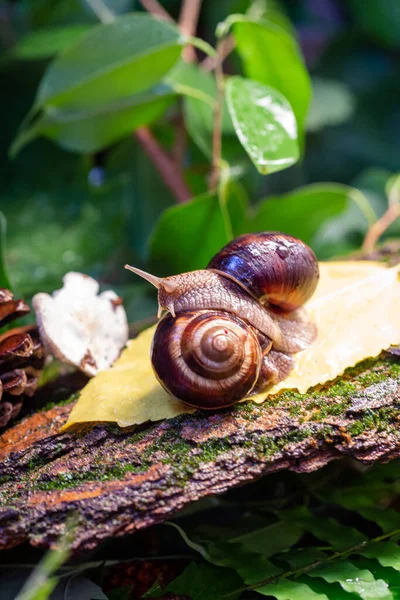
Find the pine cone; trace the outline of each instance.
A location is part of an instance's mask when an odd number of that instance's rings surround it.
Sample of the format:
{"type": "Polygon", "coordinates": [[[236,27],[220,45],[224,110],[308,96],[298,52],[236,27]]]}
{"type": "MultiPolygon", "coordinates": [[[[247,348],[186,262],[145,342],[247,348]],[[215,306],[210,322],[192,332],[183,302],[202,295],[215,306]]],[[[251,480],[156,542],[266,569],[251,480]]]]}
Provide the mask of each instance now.
{"type": "MultiPolygon", "coordinates": [[[[36,388],[40,372],[43,367],[45,357],[37,326],[27,326],[12,329],[0,334],[0,428],[6,426],[10,420],[18,415],[22,407],[25,397],[32,396],[36,388]]],[[[12,321],[29,313],[31,308],[22,300],[15,300],[12,293],[8,289],[0,288],[0,328],[12,321]]]]}

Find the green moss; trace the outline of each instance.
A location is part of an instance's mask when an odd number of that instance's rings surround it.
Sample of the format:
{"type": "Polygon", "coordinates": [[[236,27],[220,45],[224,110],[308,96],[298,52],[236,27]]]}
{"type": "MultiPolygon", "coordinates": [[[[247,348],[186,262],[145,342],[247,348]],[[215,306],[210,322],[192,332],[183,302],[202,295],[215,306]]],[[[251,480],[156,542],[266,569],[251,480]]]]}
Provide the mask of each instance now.
{"type": "Polygon", "coordinates": [[[145,461],[138,465],[127,463],[108,467],[98,468],[91,468],[90,470],[81,472],[75,471],[71,471],[64,473],[60,473],[56,475],[52,475],[51,480],[37,480],[34,484],[35,489],[43,491],[52,490],[59,490],[75,488],[80,485],[92,481],[106,481],[123,479],[127,473],[142,473],[149,469],[151,465],[145,461]]]}
{"type": "Polygon", "coordinates": [[[64,406],[78,400],[80,393],[78,392],[73,394],[66,399],[58,401],[51,401],[46,404],[40,408],[37,412],[41,412],[49,410],[55,407],[62,406],[64,406]]]}

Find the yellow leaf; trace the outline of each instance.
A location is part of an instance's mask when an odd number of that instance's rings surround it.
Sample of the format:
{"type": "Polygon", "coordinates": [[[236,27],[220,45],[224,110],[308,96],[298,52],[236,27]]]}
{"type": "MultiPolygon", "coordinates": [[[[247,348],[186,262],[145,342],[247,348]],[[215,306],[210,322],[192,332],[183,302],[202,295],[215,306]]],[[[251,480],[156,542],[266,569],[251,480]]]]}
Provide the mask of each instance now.
{"type": "MultiPolygon", "coordinates": [[[[377,356],[383,349],[400,341],[400,284],[399,279],[400,265],[389,269],[379,263],[365,262],[334,262],[320,264],[320,281],[315,294],[307,305],[307,312],[318,328],[318,335],[314,345],[297,355],[295,366],[288,379],[250,399],[261,403],[270,395],[285,389],[297,389],[304,394],[310,387],[327,382],[342,374],[347,367],[353,366],[365,358],[377,356]]],[[[112,368],[100,373],[90,381],[82,391],[65,427],[79,422],[98,421],[112,421],[124,426],[169,418],[194,411],[168,395],[158,383],[153,373],[150,360],[150,349],[154,328],[150,328],[130,342],[112,368]]]]}

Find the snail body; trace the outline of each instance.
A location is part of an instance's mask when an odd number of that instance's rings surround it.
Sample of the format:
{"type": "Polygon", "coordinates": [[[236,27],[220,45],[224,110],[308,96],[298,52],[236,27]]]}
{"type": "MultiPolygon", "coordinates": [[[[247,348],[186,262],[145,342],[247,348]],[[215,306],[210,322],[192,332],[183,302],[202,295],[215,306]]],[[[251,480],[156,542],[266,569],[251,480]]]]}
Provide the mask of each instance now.
{"type": "Polygon", "coordinates": [[[301,307],[314,293],[318,280],[318,262],[312,250],[300,240],[280,233],[247,234],[232,241],[213,257],[206,269],[181,274],[165,278],[159,278],[129,266],[128,268],[146,279],[158,288],[159,317],[165,309],[169,313],[158,324],[153,340],[151,354],[153,367],[160,382],[167,391],[189,405],[204,409],[222,408],[287,377],[294,364],[292,355],[308,347],[315,338],[316,330],[301,307]]]}

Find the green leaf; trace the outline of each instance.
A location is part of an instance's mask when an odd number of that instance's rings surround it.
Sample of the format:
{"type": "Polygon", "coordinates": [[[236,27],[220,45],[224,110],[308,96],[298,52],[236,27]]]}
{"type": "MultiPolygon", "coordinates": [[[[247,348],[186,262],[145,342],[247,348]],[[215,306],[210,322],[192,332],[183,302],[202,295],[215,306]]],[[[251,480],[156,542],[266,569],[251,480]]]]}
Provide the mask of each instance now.
{"type": "MultiPolygon", "coordinates": [[[[116,588],[111,591],[107,592],[107,596],[108,600],[130,600],[131,596],[132,588],[132,586],[128,587],[124,587],[116,588]]],[[[149,596],[151,597],[151,593],[149,596]]]]}
{"type": "Polygon", "coordinates": [[[400,600],[400,577],[398,572],[392,568],[384,568],[377,560],[364,558],[362,559],[352,559],[352,563],[359,569],[365,569],[371,572],[376,580],[383,580],[388,585],[394,600],[400,600]]]}
{"type": "Polygon", "coordinates": [[[149,92],[145,92],[125,98],[118,99],[103,105],[90,108],[71,110],[60,109],[48,107],[30,129],[22,130],[14,141],[10,151],[14,157],[23,146],[37,137],[41,136],[54,140],[62,147],[68,150],[78,152],[95,152],[104,148],[140,127],[148,125],[159,118],[175,98],[174,92],[165,86],[157,88],[149,92]]]}
{"type": "Polygon", "coordinates": [[[238,52],[242,59],[246,76],[273,88],[281,93],[291,103],[297,122],[300,139],[304,133],[305,122],[311,98],[311,82],[298,45],[295,39],[284,29],[275,23],[267,20],[247,20],[243,17],[233,25],[233,32],[238,52]]]}
{"type": "Polygon", "coordinates": [[[166,587],[165,591],[188,596],[193,600],[212,600],[221,599],[225,596],[229,596],[229,599],[234,600],[240,595],[239,589],[243,587],[240,577],[232,570],[218,567],[208,564],[197,564],[193,562],[187,567],[183,573],[166,587]]]}
{"type": "Polygon", "coordinates": [[[317,77],[313,79],[313,96],[306,124],[308,131],[315,132],[327,126],[332,126],[340,124],[350,119],[354,112],[355,108],[355,98],[348,88],[340,81],[325,79],[317,77]]]}
{"type": "Polygon", "coordinates": [[[348,197],[342,186],[334,184],[312,184],[280,197],[272,197],[260,202],[256,208],[254,216],[249,220],[248,231],[253,232],[265,230],[277,230],[296,236],[312,246],[316,233],[326,221],[336,216],[345,210],[348,204],[348,197]]]}
{"type": "Polygon", "coordinates": [[[377,543],[372,544],[364,549],[359,551],[359,554],[370,559],[375,559],[384,567],[390,567],[400,572],[400,548],[395,542],[389,541],[382,541],[377,543]]]}
{"type": "Polygon", "coordinates": [[[230,216],[233,234],[235,238],[242,232],[248,230],[248,220],[247,211],[249,204],[249,198],[245,189],[240,182],[230,180],[228,186],[227,195],[228,193],[228,208],[230,216]]]}
{"type": "Polygon", "coordinates": [[[343,550],[361,543],[367,540],[366,536],[357,530],[351,527],[342,525],[334,519],[318,517],[312,513],[305,507],[299,507],[299,508],[282,512],[281,516],[285,521],[287,525],[294,523],[304,531],[311,532],[314,536],[323,541],[329,542],[334,550],[343,550]]]}
{"type": "Polygon", "coordinates": [[[228,565],[235,569],[243,580],[248,585],[253,585],[258,583],[271,577],[275,577],[281,573],[283,570],[275,565],[264,556],[260,554],[254,554],[248,551],[249,550],[241,550],[240,562],[236,561],[228,565]]]}
{"type": "Polygon", "coordinates": [[[297,570],[298,569],[303,568],[314,563],[314,562],[319,561],[327,556],[324,552],[314,547],[309,547],[305,548],[300,548],[287,551],[280,554],[276,558],[290,565],[291,569],[297,570]]]}
{"type": "Polygon", "coordinates": [[[47,58],[65,49],[77,41],[80,37],[91,29],[91,26],[77,24],[75,25],[63,26],[41,29],[31,32],[21,38],[13,48],[12,52],[15,57],[22,60],[34,60],[47,58]]]}
{"type": "Polygon", "coordinates": [[[296,582],[305,584],[309,586],[313,591],[317,593],[324,594],[331,600],[354,600],[358,597],[343,590],[339,583],[327,583],[324,579],[320,578],[311,578],[306,575],[301,575],[298,577],[296,577],[296,582]]]}
{"type": "Polygon", "coordinates": [[[5,263],[6,237],[7,226],[6,221],[4,214],[0,211],[0,287],[3,287],[12,290],[11,283],[7,271],[5,263]]]}
{"type": "Polygon", "coordinates": [[[306,584],[288,580],[289,579],[282,579],[275,583],[266,585],[253,590],[265,596],[272,596],[279,600],[330,600],[326,595],[315,592],[306,584]]]}
{"type": "Polygon", "coordinates": [[[313,577],[320,577],[329,583],[338,582],[346,592],[356,594],[364,600],[392,600],[393,597],[386,582],[381,579],[376,580],[370,571],[366,569],[359,569],[349,562],[336,560],[308,572],[308,576],[313,577]]]}
{"type": "Polygon", "coordinates": [[[257,82],[237,76],[230,78],[227,83],[226,90],[228,106],[236,132],[241,143],[260,173],[265,174],[281,170],[290,166],[298,160],[299,156],[296,121],[290,104],[278,91],[257,82]]]}
{"type": "Polygon", "coordinates": [[[205,560],[209,562],[213,562],[207,548],[207,544],[202,543],[198,543],[190,538],[184,529],[175,523],[171,522],[165,522],[164,524],[172,527],[177,530],[186,544],[193,550],[199,553],[205,560]]]}
{"type": "MultiPolygon", "coordinates": [[[[206,157],[210,158],[212,154],[212,138],[214,123],[214,108],[216,96],[216,87],[215,78],[209,73],[203,71],[196,65],[181,61],[166,78],[166,82],[172,86],[177,92],[184,95],[184,114],[186,127],[190,136],[206,157]]],[[[225,101],[223,107],[222,133],[225,135],[233,135],[235,132],[225,101]]]]}
{"type": "Polygon", "coordinates": [[[294,545],[301,537],[304,531],[302,523],[294,519],[287,522],[279,521],[264,528],[247,533],[230,540],[233,543],[239,543],[248,550],[252,552],[259,553],[266,557],[270,557],[277,553],[287,549],[294,545]]]}
{"type": "Polygon", "coordinates": [[[96,106],[141,92],[157,84],[161,79],[173,66],[178,59],[184,41],[177,28],[165,21],[155,19],[148,14],[132,13],[115,19],[112,23],[97,25],[74,45],[66,50],[54,60],[47,70],[40,84],[35,102],[35,109],[47,105],[72,109],[96,106]]]}
{"type": "Polygon", "coordinates": [[[380,508],[374,507],[360,507],[356,510],[365,518],[374,522],[378,524],[384,532],[389,532],[396,529],[400,529],[400,513],[396,510],[388,507],[380,508]]]}
{"type": "Polygon", "coordinates": [[[161,216],[151,237],[150,246],[150,255],[152,267],[157,273],[169,275],[192,270],[204,268],[215,253],[219,251],[223,245],[228,242],[223,214],[217,196],[213,194],[204,194],[183,205],[174,206],[166,210],[161,216]]]}
{"type": "Polygon", "coordinates": [[[197,552],[207,561],[217,566],[231,568],[237,571],[240,576],[246,584],[255,584],[269,577],[278,575],[283,570],[274,565],[264,556],[251,552],[243,545],[237,543],[221,542],[219,536],[215,542],[203,540],[199,543],[191,539],[183,529],[174,523],[167,523],[176,528],[185,542],[189,547],[197,552]]]}

